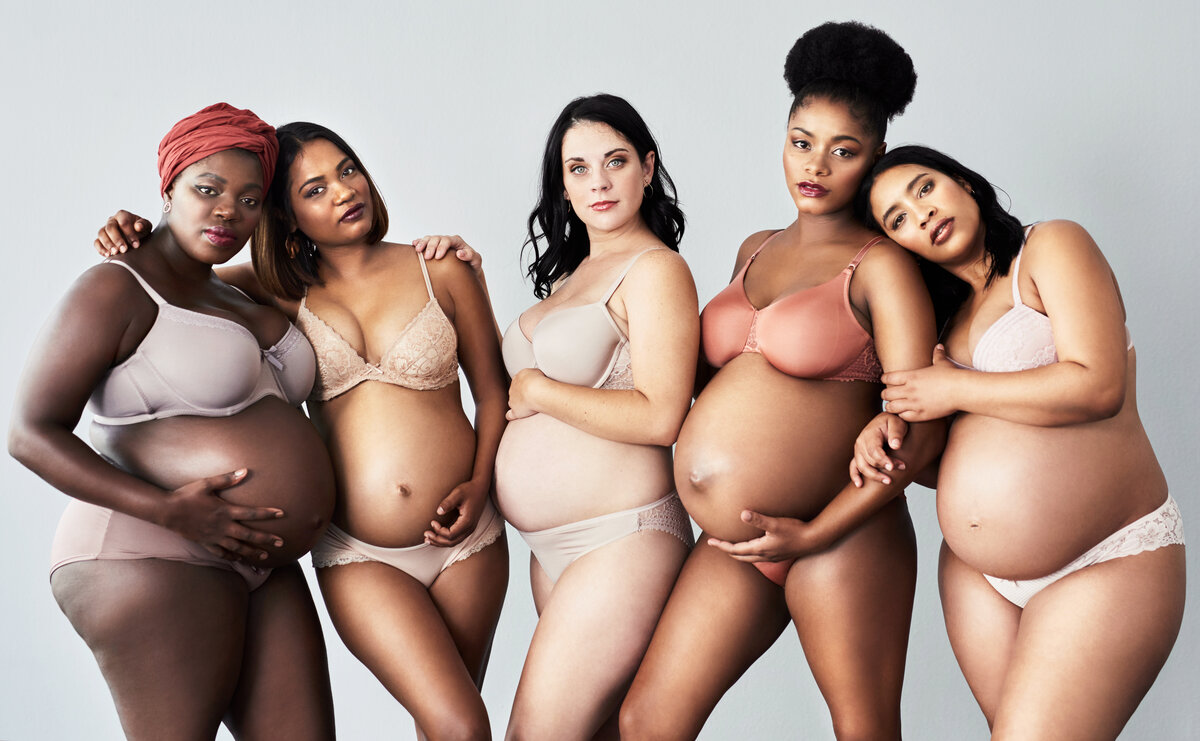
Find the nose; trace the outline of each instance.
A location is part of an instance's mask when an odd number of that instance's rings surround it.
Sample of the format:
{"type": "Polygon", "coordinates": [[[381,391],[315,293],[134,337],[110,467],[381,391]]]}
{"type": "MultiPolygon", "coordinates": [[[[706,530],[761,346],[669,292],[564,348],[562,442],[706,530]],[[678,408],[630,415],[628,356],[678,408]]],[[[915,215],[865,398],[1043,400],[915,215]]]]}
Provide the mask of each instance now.
{"type": "Polygon", "coordinates": [[[806,172],[815,176],[821,176],[830,174],[826,155],[822,153],[814,153],[806,160],[805,167],[806,172]]]}
{"type": "Polygon", "coordinates": [[[214,208],[213,212],[216,217],[224,221],[229,221],[234,220],[237,216],[237,206],[236,199],[232,198],[221,198],[214,208]]]}
{"type": "Polygon", "coordinates": [[[357,194],[355,189],[347,183],[343,182],[339,182],[334,185],[335,204],[340,205],[354,198],[357,194]]]}
{"type": "Polygon", "coordinates": [[[917,213],[923,213],[920,224],[921,228],[926,228],[936,214],[937,212],[935,207],[931,204],[926,204],[924,208],[917,213]]]}
{"type": "Polygon", "coordinates": [[[603,168],[598,168],[594,173],[593,178],[591,183],[591,187],[594,192],[604,192],[611,188],[611,180],[607,171],[603,168]]]}

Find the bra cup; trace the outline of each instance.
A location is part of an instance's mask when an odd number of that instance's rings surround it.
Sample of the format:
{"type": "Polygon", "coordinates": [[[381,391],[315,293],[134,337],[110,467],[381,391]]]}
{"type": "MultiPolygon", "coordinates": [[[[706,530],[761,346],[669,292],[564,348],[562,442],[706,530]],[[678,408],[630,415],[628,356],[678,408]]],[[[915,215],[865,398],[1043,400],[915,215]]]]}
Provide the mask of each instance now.
{"type": "Polygon", "coordinates": [[[855,359],[870,339],[856,322],[846,317],[840,300],[841,285],[827,284],[815,289],[784,297],[760,314],[757,330],[758,342],[762,352],[771,365],[789,375],[800,378],[823,378],[833,376],[855,359]],[[791,317],[802,317],[802,321],[796,321],[791,317]]]}
{"type": "Polygon", "coordinates": [[[305,336],[295,326],[290,326],[287,334],[277,345],[273,354],[275,358],[283,367],[277,370],[271,365],[272,377],[288,404],[298,405],[306,399],[311,392],[316,379],[316,360],[314,350],[305,336]]]}
{"type": "Polygon", "coordinates": [[[261,350],[250,334],[238,332],[230,326],[197,327],[188,333],[188,343],[182,347],[177,343],[156,342],[149,334],[138,350],[169,390],[163,398],[182,401],[188,406],[204,410],[217,410],[231,407],[252,396],[258,387],[264,361],[261,350]]]}
{"type": "Polygon", "coordinates": [[[701,344],[705,357],[709,364],[715,367],[721,367],[740,354],[746,346],[749,332],[754,320],[754,312],[748,305],[738,306],[738,297],[730,295],[731,289],[741,290],[741,284],[736,281],[712,299],[701,314],[701,344]]]}
{"type": "Polygon", "coordinates": [[[559,382],[595,388],[608,377],[623,339],[612,325],[606,308],[599,303],[555,311],[541,320],[535,329],[532,354],[538,368],[548,377],[559,382]]]}
{"type": "Polygon", "coordinates": [[[501,346],[503,362],[510,377],[515,376],[520,370],[535,367],[535,362],[531,343],[525,338],[521,330],[519,316],[509,327],[504,334],[501,346]]]}

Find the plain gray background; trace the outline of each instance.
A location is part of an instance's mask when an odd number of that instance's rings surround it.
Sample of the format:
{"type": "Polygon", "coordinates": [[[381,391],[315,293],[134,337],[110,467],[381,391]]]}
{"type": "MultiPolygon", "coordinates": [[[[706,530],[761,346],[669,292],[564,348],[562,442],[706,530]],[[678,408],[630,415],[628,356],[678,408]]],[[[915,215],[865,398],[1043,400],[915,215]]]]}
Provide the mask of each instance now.
{"type": "MultiPolygon", "coordinates": [[[[459,232],[483,252],[498,318],[503,326],[533,300],[518,266],[525,219],[534,201],[540,152],[550,123],[569,98],[602,91],[623,95],[643,114],[661,143],[659,156],[676,180],[689,223],[683,246],[704,302],[726,284],[740,240],[757,229],[785,226],[795,216],[779,165],[789,97],[781,76],[784,55],[802,31],[827,20],[859,19],[885,29],[910,52],[920,76],[915,100],[889,132],[890,144],[925,142],[954,154],[1011,194],[1014,212],[1024,221],[1064,217],[1084,223],[1105,252],[1121,283],[1140,357],[1140,412],[1193,534],[1200,533],[1200,501],[1193,482],[1197,425],[1195,290],[1200,264],[1190,232],[1197,181],[1198,4],[1191,2],[896,3],[879,1],[823,5],[801,2],[728,2],[484,3],[136,3],[67,8],[6,3],[0,33],[1,159],[0,200],[4,205],[3,345],[10,355],[0,371],[0,418],[7,420],[19,369],[43,317],[77,274],[97,260],[89,244],[102,220],[119,206],[156,215],[155,145],[174,121],[217,100],[252,109],[275,125],[302,118],[330,125],[357,149],[388,201],[394,242],[433,232],[459,232]]],[[[57,609],[47,584],[48,549],[65,498],[5,457],[0,462],[4,574],[0,588],[0,739],[114,739],[122,736],[110,698],[91,654],[57,609]]],[[[931,492],[915,487],[908,493],[922,556],[904,699],[905,736],[916,739],[983,739],[988,733],[945,640],[934,575],[939,538],[931,492]]],[[[725,697],[702,738],[833,738],[828,715],[791,630],[725,697]]],[[[1200,738],[1193,680],[1200,652],[1193,608],[1169,662],[1122,736],[1127,739],[1200,738]]],[[[411,736],[410,719],[326,626],[339,731],[346,740],[411,736]]],[[[513,576],[484,692],[496,734],[501,736],[534,621],[523,544],[510,530],[513,576]]]]}

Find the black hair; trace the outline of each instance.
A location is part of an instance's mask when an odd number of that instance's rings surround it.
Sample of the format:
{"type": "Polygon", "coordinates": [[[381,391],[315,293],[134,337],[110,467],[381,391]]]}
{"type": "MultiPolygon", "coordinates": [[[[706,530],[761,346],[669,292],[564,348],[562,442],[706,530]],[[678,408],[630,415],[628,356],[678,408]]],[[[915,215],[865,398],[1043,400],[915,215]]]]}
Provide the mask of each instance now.
{"type": "Polygon", "coordinates": [[[785,60],[784,77],[794,97],[790,114],[815,96],[846,104],[862,122],[868,131],[883,140],[889,120],[902,113],[913,96],[917,79],[912,60],[902,47],[881,30],[858,22],[829,22],[809,30],[796,41],[785,60]]]}
{"type": "Polygon", "coordinates": [[[279,151],[272,184],[264,200],[262,215],[251,241],[252,263],[262,285],[274,295],[294,300],[302,299],[309,285],[321,284],[316,244],[297,227],[289,193],[290,168],[306,143],[319,139],[329,141],[349,157],[366,179],[373,208],[373,224],[365,239],[370,245],[382,240],[388,230],[388,215],[382,197],[362,162],[342,137],[326,127],[311,122],[292,122],[276,129],[279,151]]]}
{"type": "Polygon", "coordinates": [[[534,293],[539,299],[547,297],[555,281],[575,270],[589,252],[590,247],[585,226],[564,198],[562,146],[566,132],[579,123],[588,122],[607,124],[632,144],[641,163],[650,151],[656,152],[652,179],[640,207],[640,214],[651,231],[668,247],[677,252],[685,227],[685,217],[678,204],[675,186],[665,167],[661,150],[643,119],[627,101],[615,95],[598,94],[578,98],[567,104],[554,123],[548,136],[543,157],[539,199],[527,222],[527,238],[523,246],[531,246],[535,257],[526,271],[534,284],[534,293]],[[538,245],[543,239],[546,243],[544,251],[538,245]]]}
{"type": "MultiPolygon", "coordinates": [[[[990,285],[999,276],[1007,275],[1014,259],[1020,251],[1024,238],[1022,223],[1000,204],[995,187],[980,174],[966,167],[950,156],[925,146],[910,145],[896,148],[879,159],[861,184],[855,203],[855,210],[860,219],[870,227],[883,231],[871,212],[869,199],[871,190],[878,176],[888,170],[901,165],[915,165],[937,171],[964,184],[979,208],[981,224],[984,230],[984,247],[988,269],[985,286],[990,285]]],[[[933,301],[938,327],[942,329],[970,294],[968,284],[936,264],[917,256],[918,263],[933,301]]]]}

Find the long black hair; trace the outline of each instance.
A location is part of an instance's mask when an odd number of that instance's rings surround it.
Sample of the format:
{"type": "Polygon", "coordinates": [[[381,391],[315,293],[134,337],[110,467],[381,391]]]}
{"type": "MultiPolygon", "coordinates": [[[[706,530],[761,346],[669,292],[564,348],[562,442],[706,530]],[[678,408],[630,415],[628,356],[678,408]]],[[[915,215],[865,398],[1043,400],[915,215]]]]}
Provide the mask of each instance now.
{"type": "MultiPolygon", "coordinates": [[[[896,148],[879,159],[861,184],[855,203],[855,210],[860,219],[870,227],[883,231],[871,212],[869,200],[871,190],[877,178],[887,170],[903,165],[914,165],[937,171],[964,184],[979,208],[981,223],[984,229],[984,247],[988,269],[985,286],[990,286],[996,277],[1007,275],[1014,259],[1020,251],[1024,238],[1024,231],[1020,221],[999,203],[996,190],[988,180],[948,155],[924,146],[910,145],[896,148]]],[[[938,326],[940,331],[972,292],[968,284],[936,264],[917,256],[918,263],[933,301],[938,326]]]]}
{"type": "Polygon", "coordinates": [[[527,271],[534,284],[534,294],[540,299],[548,296],[555,281],[575,270],[589,252],[590,247],[585,226],[563,197],[564,189],[562,146],[566,132],[579,123],[588,122],[608,125],[632,144],[641,164],[649,152],[655,152],[655,165],[650,185],[644,195],[639,212],[649,228],[666,246],[677,252],[685,227],[685,216],[679,207],[674,184],[664,165],[661,151],[643,119],[627,101],[615,95],[598,94],[574,99],[562,111],[551,128],[544,151],[539,199],[527,222],[527,238],[523,246],[532,247],[534,257],[527,271]]]}

